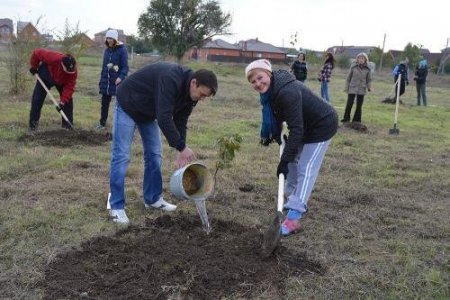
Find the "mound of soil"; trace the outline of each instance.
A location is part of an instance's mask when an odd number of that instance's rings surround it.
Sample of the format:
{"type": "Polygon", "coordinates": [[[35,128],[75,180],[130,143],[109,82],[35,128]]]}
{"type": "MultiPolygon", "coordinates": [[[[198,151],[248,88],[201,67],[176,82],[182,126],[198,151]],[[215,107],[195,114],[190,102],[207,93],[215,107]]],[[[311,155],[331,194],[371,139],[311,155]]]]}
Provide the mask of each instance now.
{"type": "Polygon", "coordinates": [[[359,122],[345,122],[347,123],[343,123],[343,127],[344,127],[348,128],[353,129],[360,132],[367,132],[368,129],[367,126],[359,122]]]}
{"type": "MultiPolygon", "coordinates": [[[[394,96],[390,97],[388,97],[384,98],[381,102],[383,103],[392,104],[396,104],[396,97],[394,96]]],[[[403,104],[403,101],[399,99],[399,104],[403,104]]]]}
{"type": "Polygon", "coordinates": [[[119,231],[112,237],[99,237],[82,244],[80,250],[74,250],[57,256],[55,260],[48,265],[43,283],[47,299],[181,299],[264,298],[278,299],[283,297],[284,283],[289,276],[300,274],[323,274],[324,269],[320,264],[306,260],[306,254],[291,253],[281,245],[272,256],[263,260],[259,254],[262,235],[254,228],[247,228],[236,223],[217,220],[212,224],[213,230],[208,236],[203,230],[197,216],[181,213],[173,217],[165,215],[153,220],[148,218],[144,227],[131,226],[119,231]]]}
{"type": "Polygon", "coordinates": [[[104,143],[112,140],[112,135],[108,132],[97,132],[79,129],[73,130],[60,129],[56,130],[42,131],[38,131],[31,133],[27,133],[19,137],[19,141],[24,142],[31,142],[40,145],[44,146],[63,147],[72,147],[76,145],[82,145],[95,146],[104,144],[104,143]]]}

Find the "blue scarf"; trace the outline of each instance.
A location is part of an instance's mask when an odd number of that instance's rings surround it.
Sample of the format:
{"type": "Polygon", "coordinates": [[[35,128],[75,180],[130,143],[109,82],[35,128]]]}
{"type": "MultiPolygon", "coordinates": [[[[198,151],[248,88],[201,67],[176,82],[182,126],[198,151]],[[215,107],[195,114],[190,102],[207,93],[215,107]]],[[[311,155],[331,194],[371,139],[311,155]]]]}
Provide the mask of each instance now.
{"type": "Polygon", "coordinates": [[[281,127],[279,123],[275,118],[271,108],[269,98],[270,100],[270,90],[265,93],[260,95],[260,102],[262,106],[262,113],[261,134],[261,138],[271,140],[276,137],[280,136],[281,132],[281,127]]]}

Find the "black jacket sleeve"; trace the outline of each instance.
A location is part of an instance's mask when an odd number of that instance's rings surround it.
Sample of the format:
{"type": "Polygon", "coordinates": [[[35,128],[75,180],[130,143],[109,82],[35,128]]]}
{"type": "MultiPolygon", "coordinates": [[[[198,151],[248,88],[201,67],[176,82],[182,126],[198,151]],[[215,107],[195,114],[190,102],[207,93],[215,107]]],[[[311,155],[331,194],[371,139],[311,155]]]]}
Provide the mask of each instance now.
{"type": "Polygon", "coordinates": [[[177,125],[174,119],[173,112],[176,110],[177,100],[180,96],[180,93],[183,92],[182,81],[177,79],[169,73],[167,76],[162,76],[158,85],[158,90],[156,96],[156,117],[160,128],[170,146],[180,151],[184,149],[185,143],[187,121],[189,114],[182,118],[178,118],[177,125]]]}
{"type": "Polygon", "coordinates": [[[298,152],[298,146],[302,143],[304,134],[303,119],[302,99],[302,95],[300,91],[293,89],[282,89],[277,98],[277,104],[281,115],[280,118],[287,123],[289,131],[289,138],[282,155],[281,160],[290,162],[294,160],[298,152]]]}

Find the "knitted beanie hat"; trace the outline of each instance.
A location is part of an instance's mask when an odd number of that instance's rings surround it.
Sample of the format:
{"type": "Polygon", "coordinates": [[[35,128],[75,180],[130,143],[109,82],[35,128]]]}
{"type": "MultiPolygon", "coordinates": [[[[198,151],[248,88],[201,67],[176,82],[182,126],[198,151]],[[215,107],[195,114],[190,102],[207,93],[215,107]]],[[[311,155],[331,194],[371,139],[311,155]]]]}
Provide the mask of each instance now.
{"type": "Polygon", "coordinates": [[[107,31],[105,37],[105,41],[106,39],[107,38],[111,38],[117,41],[118,41],[118,31],[113,29],[111,29],[107,31]]]}
{"type": "Polygon", "coordinates": [[[261,69],[270,72],[272,72],[272,68],[271,64],[268,60],[264,59],[260,59],[252,62],[245,68],[245,74],[248,80],[248,78],[251,72],[252,71],[256,69],[261,69]]]}

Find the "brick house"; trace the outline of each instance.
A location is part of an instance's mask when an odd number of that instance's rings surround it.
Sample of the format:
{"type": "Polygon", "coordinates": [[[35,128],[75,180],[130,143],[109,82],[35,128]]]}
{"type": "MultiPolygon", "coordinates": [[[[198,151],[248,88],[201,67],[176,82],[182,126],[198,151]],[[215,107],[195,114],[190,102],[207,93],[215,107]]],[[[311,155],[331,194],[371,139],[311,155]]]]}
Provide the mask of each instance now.
{"type": "Polygon", "coordinates": [[[41,35],[40,33],[32,23],[28,22],[24,22],[18,21],[17,24],[17,36],[24,39],[35,42],[39,41],[41,39],[41,35]]]}
{"type": "Polygon", "coordinates": [[[14,32],[13,22],[11,19],[7,18],[2,18],[4,19],[0,19],[0,44],[5,44],[9,43],[9,42],[13,36],[14,32]]]}
{"type": "Polygon", "coordinates": [[[80,36],[80,44],[82,44],[86,46],[87,47],[92,47],[96,46],[96,44],[94,40],[93,40],[88,36],[84,33],[81,33],[80,36]]]}
{"type": "Polygon", "coordinates": [[[192,59],[197,59],[203,61],[232,61],[241,56],[240,50],[237,46],[220,39],[214,40],[209,40],[201,47],[193,47],[186,53],[185,58],[192,59]]]}
{"type": "Polygon", "coordinates": [[[245,57],[247,61],[263,58],[273,61],[281,62],[285,62],[287,57],[285,52],[279,48],[270,44],[263,42],[257,39],[251,39],[244,41],[240,41],[237,45],[241,50],[241,54],[245,57]]]}
{"type": "Polygon", "coordinates": [[[370,46],[333,46],[329,48],[325,51],[331,53],[336,56],[338,55],[345,56],[349,58],[355,58],[358,54],[363,52],[369,55],[373,50],[377,48],[378,47],[370,46]]]}
{"type": "MultiPolygon", "coordinates": [[[[102,31],[94,34],[94,41],[97,46],[104,46],[105,40],[105,36],[107,31],[115,28],[109,28],[107,29],[102,31]]],[[[125,35],[123,30],[119,29],[115,29],[118,31],[118,40],[125,44],[126,44],[126,35],[125,35]]]]}
{"type": "Polygon", "coordinates": [[[286,62],[287,57],[286,52],[270,44],[262,42],[257,39],[252,39],[245,41],[241,41],[236,44],[232,44],[220,39],[215,40],[208,40],[203,46],[191,48],[185,55],[185,58],[190,59],[197,59],[205,61],[230,62],[234,62],[247,63],[255,59],[264,58],[271,60],[273,62],[286,62]]]}

